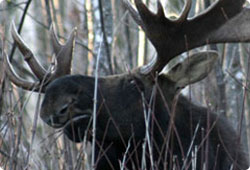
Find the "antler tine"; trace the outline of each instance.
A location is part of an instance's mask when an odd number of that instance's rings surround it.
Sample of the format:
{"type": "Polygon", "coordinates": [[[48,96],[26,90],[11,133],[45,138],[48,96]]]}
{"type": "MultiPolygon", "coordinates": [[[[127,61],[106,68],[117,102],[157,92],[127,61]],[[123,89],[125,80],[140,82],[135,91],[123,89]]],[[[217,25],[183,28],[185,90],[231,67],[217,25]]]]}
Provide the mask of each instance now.
{"type": "Polygon", "coordinates": [[[55,23],[51,24],[50,31],[52,44],[55,54],[59,54],[58,53],[61,49],[63,46],[59,41],[56,35],[56,33],[54,24],[55,23]]]}
{"type": "Polygon", "coordinates": [[[192,0],[186,0],[185,6],[184,7],[181,13],[179,18],[174,22],[178,23],[182,23],[187,20],[188,15],[192,5],[192,0]]]}
{"type": "Polygon", "coordinates": [[[13,21],[11,25],[11,30],[12,36],[19,49],[23,55],[25,60],[28,64],[33,72],[39,80],[42,80],[46,74],[46,70],[41,66],[32,52],[29,48],[25,43],[17,32],[16,27],[13,21]]]}
{"type": "Polygon", "coordinates": [[[30,90],[39,91],[41,88],[41,92],[44,92],[47,85],[49,83],[53,80],[57,78],[71,73],[71,62],[74,50],[76,33],[77,29],[75,27],[71,33],[69,38],[65,44],[66,45],[61,45],[55,33],[55,31],[53,27],[53,25],[51,30],[52,42],[57,61],[56,70],[52,73],[47,73],[45,69],[41,66],[29,48],[24,42],[20,36],[17,32],[15,25],[12,22],[12,31],[11,29],[12,35],[14,40],[24,57],[29,66],[39,80],[40,81],[34,82],[30,82],[21,78],[22,77],[18,76],[12,67],[7,55],[4,52],[4,58],[6,65],[7,66],[6,71],[12,82],[18,86],[22,87],[23,89],[30,90]],[[42,82],[46,82],[43,85],[42,82]],[[42,81],[45,80],[47,81],[42,81]]]}
{"type": "Polygon", "coordinates": [[[139,14],[144,24],[146,24],[146,25],[154,20],[156,15],[151,12],[148,8],[142,1],[143,0],[135,0],[135,4],[139,14]]]}
{"type": "Polygon", "coordinates": [[[192,0],[186,0],[185,6],[180,16],[177,20],[172,21],[163,16],[163,10],[161,5],[158,0],[158,13],[154,16],[146,7],[141,0],[135,0],[136,6],[143,21],[145,26],[144,30],[147,36],[154,46],[157,52],[157,57],[151,62],[140,68],[141,74],[151,75],[161,71],[170,60],[182,53],[186,51],[206,44],[232,42],[249,42],[250,40],[249,24],[250,16],[250,9],[244,7],[245,0],[219,0],[215,2],[203,12],[196,16],[190,19],[187,19],[189,13],[192,5],[192,0]]]}
{"type": "MultiPolygon", "coordinates": [[[[38,91],[39,89],[39,82],[30,82],[21,78],[21,77],[17,75],[12,66],[9,60],[9,58],[5,52],[3,52],[4,63],[6,67],[6,72],[9,78],[14,84],[23,88],[23,89],[30,90],[38,91]]],[[[44,92],[44,91],[43,87],[41,90],[43,90],[40,92],[44,92]]]]}
{"type": "Polygon", "coordinates": [[[123,4],[124,4],[126,8],[129,12],[136,23],[143,28],[144,26],[143,22],[140,16],[137,11],[136,11],[132,5],[129,0],[123,0],[123,4]]]}
{"type": "Polygon", "coordinates": [[[157,8],[158,8],[157,12],[157,16],[160,17],[164,17],[165,18],[164,8],[163,7],[161,2],[159,1],[161,0],[157,0],[157,8]]]}
{"type": "MultiPolygon", "coordinates": [[[[72,73],[71,72],[71,66],[73,55],[75,44],[75,39],[77,31],[77,30],[76,26],[72,31],[69,38],[65,44],[66,45],[61,46],[60,50],[58,51],[56,55],[57,63],[56,71],[52,74],[52,80],[58,77],[72,73]]],[[[57,40],[56,36],[55,37],[57,40]]],[[[58,40],[57,42],[59,43],[58,40]]]]}

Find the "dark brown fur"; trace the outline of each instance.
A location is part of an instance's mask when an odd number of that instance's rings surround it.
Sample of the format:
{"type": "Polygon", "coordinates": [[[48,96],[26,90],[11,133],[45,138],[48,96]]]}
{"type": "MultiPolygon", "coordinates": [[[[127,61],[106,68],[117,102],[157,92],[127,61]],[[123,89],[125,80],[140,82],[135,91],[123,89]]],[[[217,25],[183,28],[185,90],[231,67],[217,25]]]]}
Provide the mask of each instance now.
{"type": "MultiPolygon", "coordinates": [[[[228,170],[232,164],[236,170],[242,170],[246,169],[248,164],[240,143],[238,136],[226,120],[221,116],[215,114],[204,108],[195,105],[182,96],[178,96],[178,101],[176,106],[174,106],[174,98],[178,92],[174,87],[174,83],[163,77],[159,77],[157,84],[158,91],[155,94],[154,104],[152,110],[150,133],[153,144],[153,157],[155,162],[155,166],[161,169],[165,166],[169,169],[173,169],[173,158],[176,157],[175,164],[181,168],[186,160],[186,168],[191,170],[191,153],[197,147],[197,169],[202,169],[204,162],[209,170],[228,170]],[[170,126],[170,119],[174,114],[173,126],[170,126]],[[187,154],[192,143],[192,148],[190,154],[187,154]],[[198,126],[197,133],[194,132],[198,126]]],[[[130,140],[130,148],[127,157],[126,166],[130,169],[133,165],[136,169],[140,169],[141,162],[142,146],[145,136],[145,122],[143,112],[142,92],[145,97],[145,105],[149,103],[153,87],[155,83],[149,81],[135,72],[134,74],[116,76],[107,78],[100,78],[98,85],[98,95],[97,138],[96,149],[97,169],[103,170],[106,169],[119,169],[118,161],[123,159],[124,154],[130,140]]],[[[57,108],[57,103],[64,98],[70,96],[76,100],[71,106],[71,110],[82,110],[84,115],[84,110],[88,109],[92,110],[93,104],[94,80],[93,78],[81,76],[68,76],[60,78],[49,85],[46,91],[41,111],[41,117],[45,116],[46,113],[56,112],[51,110],[57,108]]],[[[90,119],[86,119],[73,122],[64,129],[66,135],[73,141],[79,142],[83,140],[84,134],[90,119]]],[[[147,149],[147,163],[149,164],[149,154],[147,149]]]]}

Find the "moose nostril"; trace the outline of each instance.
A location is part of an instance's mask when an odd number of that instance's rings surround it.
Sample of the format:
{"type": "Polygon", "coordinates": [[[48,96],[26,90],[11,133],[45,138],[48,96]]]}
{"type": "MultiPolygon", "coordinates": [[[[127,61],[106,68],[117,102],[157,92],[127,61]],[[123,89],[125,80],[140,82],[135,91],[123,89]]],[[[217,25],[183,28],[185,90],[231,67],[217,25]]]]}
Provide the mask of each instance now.
{"type": "Polygon", "coordinates": [[[46,123],[49,125],[51,125],[52,121],[50,116],[48,117],[42,117],[41,115],[41,119],[46,123]]]}

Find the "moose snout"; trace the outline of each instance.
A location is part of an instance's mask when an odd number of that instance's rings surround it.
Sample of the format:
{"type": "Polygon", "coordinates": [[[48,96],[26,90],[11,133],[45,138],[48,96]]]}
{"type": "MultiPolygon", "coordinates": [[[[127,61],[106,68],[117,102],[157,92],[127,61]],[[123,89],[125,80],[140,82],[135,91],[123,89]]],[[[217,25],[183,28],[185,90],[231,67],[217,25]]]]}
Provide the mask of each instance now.
{"type": "Polygon", "coordinates": [[[55,122],[59,122],[54,120],[56,119],[51,116],[44,116],[40,115],[41,119],[48,125],[54,128],[61,128],[62,126],[63,125],[57,123],[55,122]]]}
{"type": "Polygon", "coordinates": [[[40,117],[46,124],[51,125],[52,123],[51,117],[49,116],[45,117],[47,116],[44,116],[40,115],[40,117]]]}

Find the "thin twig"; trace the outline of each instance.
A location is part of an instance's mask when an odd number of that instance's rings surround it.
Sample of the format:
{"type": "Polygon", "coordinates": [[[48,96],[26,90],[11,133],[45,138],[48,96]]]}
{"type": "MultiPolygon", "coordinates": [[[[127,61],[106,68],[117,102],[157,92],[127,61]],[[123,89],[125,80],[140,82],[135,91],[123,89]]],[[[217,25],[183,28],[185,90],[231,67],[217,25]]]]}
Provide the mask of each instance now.
{"type": "Polygon", "coordinates": [[[49,74],[49,70],[51,69],[48,69],[48,71],[44,77],[41,83],[41,85],[38,93],[38,95],[39,93],[38,98],[35,110],[34,120],[32,128],[31,142],[28,150],[28,153],[26,161],[26,167],[23,169],[28,169],[29,163],[31,152],[35,137],[37,127],[38,119],[39,112],[40,108],[41,94],[42,89],[47,78],[49,74]]]}
{"type": "Polygon", "coordinates": [[[146,142],[148,146],[150,159],[151,167],[152,170],[154,170],[154,163],[152,147],[153,147],[150,139],[150,130],[149,125],[152,112],[152,106],[153,100],[156,94],[156,86],[154,86],[152,92],[149,104],[148,111],[147,110],[145,105],[146,101],[146,100],[143,93],[141,94],[142,96],[143,102],[144,100],[143,105],[143,107],[145,123],[146,130],[145,134],[146,138],[146,142]]]}
{"type": "Polygon", "coordinates": [[[250,89],[236,78],[229,70],[226,70],[226,71],[231,78],[233,78],[234,81],[239,85],[243,87],[244,87],[245,90],[250,91],[250,89]]]}
{"type": "Polygon", "coordinates": [[[51,6],[50,8],[50,4],[49,0],[45,0],[45,4],[46,8],[45,6],[47,17],[47,21],[50,26],[52,22],[52,19],[50,10],[51,6]]]}
{"type": "Polygon", "coordinates": [[[109,46],[107,39],[107,37],[106,32],[104,19],[103,12],[102,0],[99,0],[99,9],[100,13],[101,27],[103,35],[103,39],[105,47],[107,57],[109,66],[110,73],[112,74],[114,73],[113,70],[112,64],[110,51],[109,46]]]}
{"type": "Polygon", "coordinates": [[[96,121],[97,105],[97,99],[98,83],[98,77],[99,73],[98,75],[99,62],[101,53],[101,49],[103,48],[101,48],[103,41],[103,34],[102,36],[99,48],[96,62],[95,77],[95,82],[94,95],[94,99],[92,100],[94,100],[93,104],[94,102],[93,109],[93,123],[92,136],[93,134],[92,143],[92,156],[91,165],[93,170],[96,168],[94,168],[95,162],[95,149],[96,133],[96,121]]]}
{"type": "Polygon", "coordinates": [[[13,6],[9,5],[7,5],[9,6],[5,8],[1,8],[0,11],[0,12],[3,11],[11,10],[14,6],[14,8],[17,7],[18,7],[22,5],[27,4],[27,1],[18,3],[15,3],[11,1],[8,3],[13,4],[13,6]]]}
{"type": "Polygon", "coordinates": [[[128,154],[131,144],[131,142],[132,136],[131,136],[128,141],[128,145],[125,152],[123,156],[123,159],[121,163],[120,164],[120,169],[123,170],[125,169],[126,157],[128,154]]]}

